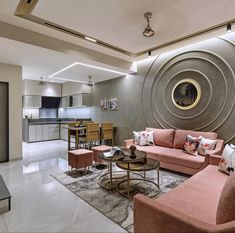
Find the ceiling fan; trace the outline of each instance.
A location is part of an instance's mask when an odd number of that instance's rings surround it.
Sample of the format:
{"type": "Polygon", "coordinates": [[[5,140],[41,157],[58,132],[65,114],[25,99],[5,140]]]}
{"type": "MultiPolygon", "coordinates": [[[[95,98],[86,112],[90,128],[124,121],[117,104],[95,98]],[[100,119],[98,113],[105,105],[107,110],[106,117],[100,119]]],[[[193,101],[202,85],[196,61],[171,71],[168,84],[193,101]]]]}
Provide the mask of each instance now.
{"type": "Polygon", "coordinates": [[[43,80],[43,77],[40,77],[40,82],[37,84],[40,86],[44,86],[46,84],[43,80]]]}
{"type": "Polygon", "coordinates": [[[92,87],[94,84],[92,81],[92,76],[90,75],[88,75],[89,80],[87,84],[87,85],[92,87]]]}

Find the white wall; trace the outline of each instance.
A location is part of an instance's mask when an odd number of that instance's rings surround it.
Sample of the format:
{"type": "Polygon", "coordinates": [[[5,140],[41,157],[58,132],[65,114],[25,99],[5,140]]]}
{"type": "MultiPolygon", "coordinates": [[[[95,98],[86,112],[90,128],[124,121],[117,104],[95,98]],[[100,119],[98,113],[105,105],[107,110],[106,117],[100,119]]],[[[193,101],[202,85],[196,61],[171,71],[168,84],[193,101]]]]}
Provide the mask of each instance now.
{"type": "Polygon", "coordinates": [[[46,96],[61,97],[61,84],[56,83],[44,82],[47,84],[43,86],[38,85],[39,81],[31,80],[24,80],[23,83],[23,95],[33,95],[46,96]]]}
{"type": "Polygon", "coordinates": [[[91,87],[88,86],[88,85],[76,82],[67,82],[62,84],[62,96],[67,96],[76,94],[81,93],[91,93],[91,87]]]}
{"type": "Polygon", "coordinates": [[[9,83],[9,158],[10,160],[21,159],[22,157],[22,101],[22,68],[23,67],[14,65],[2,64],[0,62],[0,81],[7,82],[9,83]]]}

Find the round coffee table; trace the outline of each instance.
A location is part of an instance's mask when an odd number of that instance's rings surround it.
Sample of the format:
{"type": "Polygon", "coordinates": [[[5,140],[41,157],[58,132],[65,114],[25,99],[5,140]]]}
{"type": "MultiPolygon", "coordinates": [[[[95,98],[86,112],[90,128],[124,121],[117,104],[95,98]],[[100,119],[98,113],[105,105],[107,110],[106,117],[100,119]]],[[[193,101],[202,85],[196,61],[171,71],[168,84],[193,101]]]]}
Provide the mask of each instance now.
{"type": "MultiPolygon", "coordinates": [[[[108,166],[108,171],[100,176],[99,178],[99,182],[98,182],[101,187],[107,190],[115,190],[116,188],[116,184],[114,187],[113,183],[113,179],[122,179],[127,175],[121,176],[114,177],[114,174],[119,174],[125,172],[123,171],[113,171],[112,168],[112,164],[115,163],[121,163],[126,164],[136,162],[140,162],[145,160],[146,158],[146,153],[140,151],[136,151],[136,157],[134,158],[132,158],[130,153],[129,150],[125,149],[121,149],[124,153],[124,157],[122,158],[121,159],[114,156],[110,157],[105,157],[103,153],[99,154],[99,158],[104,161],[107,162],[108,166]]],[[[136,174],[138,175],[142,177],[142,175],[140,174],[136,174]]]]}
{"type": "Polygon", "coordinates": [[[142,181],[147,182],[154,185],[157,189],[157,191],[154,195],[150,195],[149,197],[153,197],[157,195],[160,191],[159,180],[159,174],[160,162],[152,159],[150,158],[146,158],[146,159],[138,161],[121,161],[116,162],[117,166],[123,170],[127,171],[127,179],[124,180],[118,183],[116,188],[119,193],[124,196],[128,198],[132,197],[130,194],[130,182],[133,181],[142,181]],[[150,171],[154,171],[155,169],[157,172],[157,183],[149,179],[146,179],[146,172],[150,171]],[[130,176],[130,172],[134,172],[135,174],[138,172],[142,172],[145,174],[140,178],[131,178],[130,176]],[[126,189],[121,189],[120,186],[125,183],[128,185],[124,188],[126,189]]]}

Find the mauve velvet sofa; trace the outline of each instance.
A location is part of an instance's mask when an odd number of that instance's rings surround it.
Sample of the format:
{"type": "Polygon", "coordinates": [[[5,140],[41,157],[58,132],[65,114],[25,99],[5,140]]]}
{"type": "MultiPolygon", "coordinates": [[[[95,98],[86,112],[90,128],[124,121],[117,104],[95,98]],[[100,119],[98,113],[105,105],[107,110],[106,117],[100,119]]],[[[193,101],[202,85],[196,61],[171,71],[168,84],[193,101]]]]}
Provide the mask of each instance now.
{"type": "MultiPolygon", "coordinates": [[[[159,160],[161,168],[165,168],[171,170],[187,174],[192,175],[198,172],[206,167],[209,163],[212,155],[221,155],[224,145],[224,141],[217,138],[217,134],[213,132],[203,132],[197,131],[166,129],[146,128],[146,130],[153,130],[155,146],[136,146],[138,150],[147,152],[148,157],[159,160]],[[208,152],[209,156],[200,156],[202,155],[195,156],[188,154],[183,150],[185,141],[188,134],[195,137],[202,136],[209,139],[216,139],[218,140],[216,146],[214,150],[208,152]]],[[[134,139],[124,140],[124,147],[127,148],[134,144],[134,139]]]]}
{"type": "MultiPolygon", "coordinates": [[[[208,166],[171,191],[154,200],[140,194],[134,195],[134,232],[137,233],[216,233],[235,233],[235,172],[230,176],[219,171],[218,170],[218,166],[212,165],[208,165],[208,166]]],[[[213,162],[215,163],[217,157],[211,156],[216,159],[213,162]]]]}

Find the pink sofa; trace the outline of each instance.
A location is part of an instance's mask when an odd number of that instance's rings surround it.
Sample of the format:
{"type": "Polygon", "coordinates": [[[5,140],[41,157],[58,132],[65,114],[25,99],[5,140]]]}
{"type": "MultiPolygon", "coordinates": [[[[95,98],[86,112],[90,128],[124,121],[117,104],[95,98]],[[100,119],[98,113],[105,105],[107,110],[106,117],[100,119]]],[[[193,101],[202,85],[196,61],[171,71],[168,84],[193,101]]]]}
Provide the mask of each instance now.
{"type": "Polygon", "coordinates": [[[230,176],[218,171],[218,166],[208,165],[205,169],[199,172],[182,184],[171,191],[161,196],[155,200],[139,194],[134,197],[134,232],[137,233],[190,233],[235,233],[235,172],[230,176]]]}
{"type": "MultiPolygon", "coordinates": [[[[137,146],[137,150],[145,151],[148,155],[150,157],[159,161],[160,161],[161,167],[183,173],[187,174],[192,175],[205,168],[209,164],[210,160],[210,156],[200,156],[202,155],[194,156],[186,153],[183,149],[186,137],[189,133],[192,136],[202,136],[209,139],[217,139],[217,134],[213,132],[205,132],[182,130],[167,129],[145,128],[148,130],[153,130],[154,134],[154,138],[155,146],[137,146]]],[[[225,141],[218,139],[215,149],[209,152],[210,155],[221,155],[225,141]]],[[[128,148],[135,143],[133,139],[128,140],[124,140],[124,147],[128,148]]]]}

